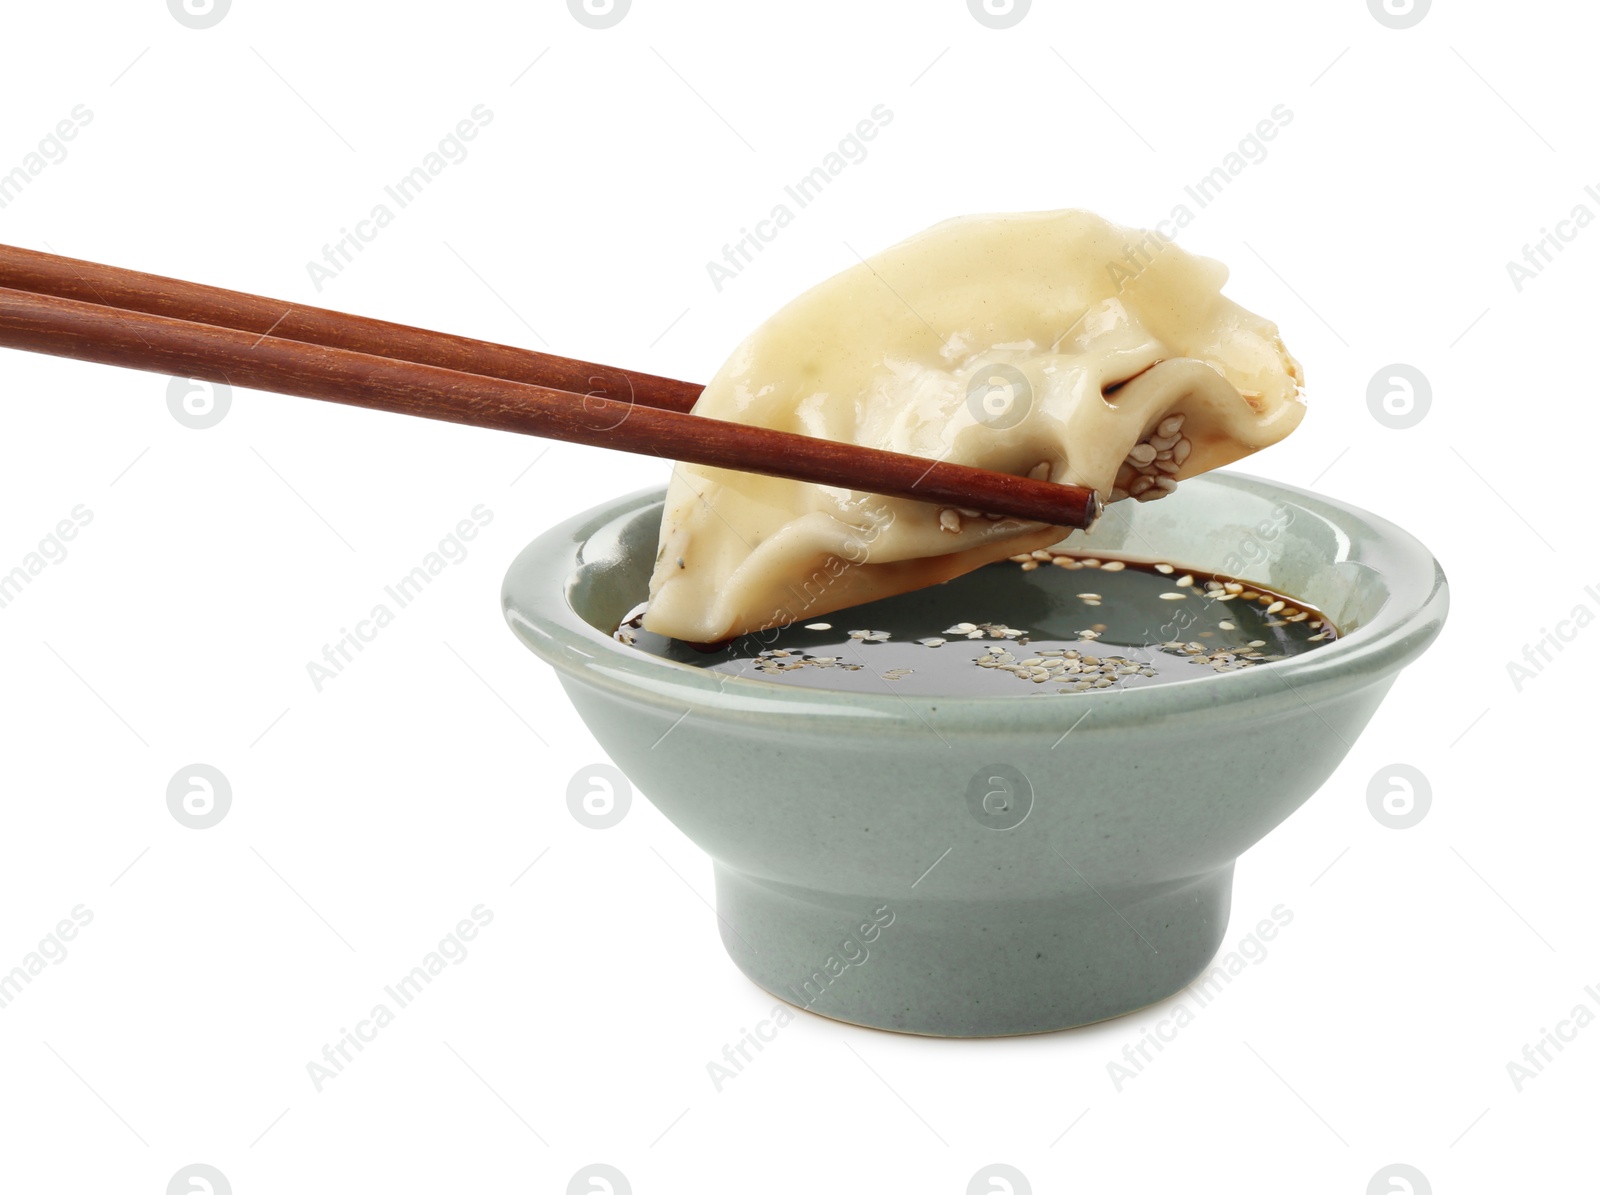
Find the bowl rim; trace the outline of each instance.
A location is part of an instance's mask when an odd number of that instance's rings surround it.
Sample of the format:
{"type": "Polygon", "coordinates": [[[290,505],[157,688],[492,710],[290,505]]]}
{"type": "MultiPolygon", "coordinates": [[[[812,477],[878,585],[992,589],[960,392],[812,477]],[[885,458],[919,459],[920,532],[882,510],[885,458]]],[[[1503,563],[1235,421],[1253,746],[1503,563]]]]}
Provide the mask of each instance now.
{"type": "Polygon", "coordinates": [[[1363,560],[1351,547],[1357,537],[1382,544],[1393,594],[1418,593],[1421,599],[1404,606],[1391,596],[1368,622],[1319,649],[1255,668],[1132,689],[1111,688],[1075,693],[1066,707],[1033,693],[944,697],[787,687],[777,681],[740,677],[654,656],[620,642],[593,626],[573,607],[568,594],[577,568],[596,562],[584,555],[597,534],[664,500],[664,486],[635,491],[575,515],[537,536],[510,563],[502,588],[502,610],[514,634],[561,675],[607,691],[620,698],[671,711],[679,719],[694,711],[773,718],[775,727],[805,717],[836,717],[857,725],[922,721],[935,711],[940,727],[1045,731],[1082,722],[1087,730],[1150,723],[1173,717],[1236,723],[1241,712],[1311,711],[1315,700],[1388,680],[1430,645],[1442,626],[1448,607],[1448,584],[1441,564],[1420,541],[1393,523],[1353,505],[1259,476],[1218,469],[1190,480],[1185,486],[1224,487],[1296,506],[1341,528],[1344,559],[1363,560]]]}

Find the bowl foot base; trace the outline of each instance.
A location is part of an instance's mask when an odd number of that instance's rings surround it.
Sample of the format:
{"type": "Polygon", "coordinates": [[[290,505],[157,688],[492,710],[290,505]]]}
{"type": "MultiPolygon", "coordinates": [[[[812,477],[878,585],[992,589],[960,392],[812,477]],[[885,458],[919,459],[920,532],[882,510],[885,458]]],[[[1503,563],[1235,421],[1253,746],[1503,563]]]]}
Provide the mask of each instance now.
{"type": "Polygon", "coordinates": [[[751,980],[788,1003],[840,1021],[881,1029],[934,1036],[988,1037],[1058,1030],[1112,1018],[1149,1006],[1182,989],[1199,975],[1217,952],[1228,920],[1233,866],[1199,877],[1137,888],[1084,890],[1069,897],[1029,901],[951,901],[899,896],[851,897],[794,888],[745,875],[719,865],[716,870],[719,927],[729,955],[751,980]]]}

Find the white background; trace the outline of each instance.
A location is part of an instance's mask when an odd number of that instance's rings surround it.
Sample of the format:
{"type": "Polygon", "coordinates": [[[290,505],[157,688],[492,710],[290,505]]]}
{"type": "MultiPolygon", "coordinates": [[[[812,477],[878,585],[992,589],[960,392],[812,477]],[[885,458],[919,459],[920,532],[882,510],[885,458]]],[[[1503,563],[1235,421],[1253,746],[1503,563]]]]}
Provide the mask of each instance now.
{"type": "Polygon", "coordinates": [[[1294,118],[1180,239],[1232,265],[1231,296],[1278,321],[1308,375],[1309,418],[1250,469],[1372,508],[1432,546],[1453,580],[1452,619],[1319,795],[1239,864],[1229,944],[1280,903],[1294,919],[1255,964],[1119,1091],[1106,1067],[1186,999],[1076,1032],[1001,1041],[925,1041],[801,1017],[719,1093],[705,1067],[773,1005],[726,960],[713,925],[710,863],[641,798],[615,829],[592,831],[567,813],[568,780],[603,758],[545,668],[514,642],[498,615],[498,583],[519,547],[556,520],[665,477],[659,462],[244,391],[210,430],[186,428],[167,409],[163,377],[1,352],[0,571],[10,570],[79,503],[94,519],[0,615],[5,692],[0,971],[18,965],[78,904],[94,919],[0,1014],[0,1189],[159,1193],[187,1163],[215,1165],[238,1191],[563,1190],[588,1162],[618,1166],[635,1192],[961,1191],[986,1163],[1015,1165],[1037,1190],[1286,1190],[1361,1194],[1388,1163],[1416,1166],[1436,1192],[1591,1189],[1600,1027],[1587,1028],[1518,1092],[1506,1066],[1600,985],[1593,910],[1593,678],[1600,632],[1585,629],[1519,691],[1506,665],[1580,604],[1600,614],[1591,502],[1595,226],[1518,291],[1505,266],[1600,185],[1593,145],[1592,18],[1577,6],[1440,3],[1414,28],[1389,29],[1361,3],[1046,3],[1008,31],[985,28],[959,0],[773,5],[642,1],[613,29],[585,28],[557,1],[446,6],[239,0],[214,28],[187,29],[157,0],[9,5],[0,91],[0,172],[10,171],[80,103],[94,118],[0,213],[0,240],[702,381],[751,327],[790,296],[865,255],[955,213],[1082,206],[1129,224],[1154,224],[1280,103],[1294,118]],[[470,950],[319,1094],[307,1065],[480,902],[495,913],[470,950]],[[479,503],[494,521],[432,586],[320,693],[305,667],[479,503]],[[494,116],[456,164],[319,293],[305,267],[480,103],[494,116]],[[720,293],[705,267],[880,103],[894,114],[869,150],[720,293]],[[234,803],[213,829],[180,826],[165,805],[169,778],[198,761],[227,775],[234,803]],[[1423,371],[1433,405],[1410,430],[1388,428],[1368,410],[1368,381],[1396,361],[1423,371]],[[1427,776],[1433,806],[1413,829],[1380,825],[1366,798],[1399,762],[1427,776]]]}

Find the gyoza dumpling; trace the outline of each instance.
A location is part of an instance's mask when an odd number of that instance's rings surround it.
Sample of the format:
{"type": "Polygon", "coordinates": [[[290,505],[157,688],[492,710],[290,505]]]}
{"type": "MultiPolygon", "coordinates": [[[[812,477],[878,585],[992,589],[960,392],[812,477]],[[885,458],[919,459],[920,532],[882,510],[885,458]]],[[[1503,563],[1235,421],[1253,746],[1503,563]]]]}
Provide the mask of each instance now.
{"type": "MultiPolygon", "coordinates": [[[[1302,419],[1301,373],[1272,324],[1220,295],[1228,270],[1219,262],[1190,255],[1157,234],[1121,228],[1086,212],[964,217],[942,223],[835,276],[792,301],[747,337],[714,377],[694,407],[695,414],[1096,488],[1106,500],[1161,498],[1183,478],[1232,462],[1289,434],[1302,419]]],[[[937,583],[1004,557],[1057,542],[1062,529],[831,487],[679,463],[669,483],[645,627],[691,642],[713,642],[937,583]]]]}

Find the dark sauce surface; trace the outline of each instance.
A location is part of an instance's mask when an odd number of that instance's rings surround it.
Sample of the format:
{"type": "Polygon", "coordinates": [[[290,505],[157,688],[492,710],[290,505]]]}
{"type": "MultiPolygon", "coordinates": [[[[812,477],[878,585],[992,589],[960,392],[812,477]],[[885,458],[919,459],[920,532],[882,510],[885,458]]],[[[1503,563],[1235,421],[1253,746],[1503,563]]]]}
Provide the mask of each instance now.
{"type": "Polygon", "coordinates": [[[641,628],[642,607],[618,628],[616,637],[656,656],[733,675],[806,688],[929,696],[1059,695],[1187,680],[1254,667],[1318,648],[1337,639],[1337,630],[1322,614],[1295,599],[1254,585],[1182,567],[1040,552],[1028,561],[998,562],[942,584],[744,636],[710,647],[669,639],[641,628]]]}

